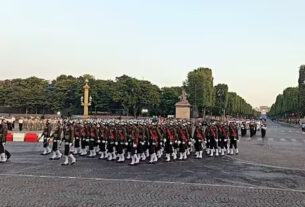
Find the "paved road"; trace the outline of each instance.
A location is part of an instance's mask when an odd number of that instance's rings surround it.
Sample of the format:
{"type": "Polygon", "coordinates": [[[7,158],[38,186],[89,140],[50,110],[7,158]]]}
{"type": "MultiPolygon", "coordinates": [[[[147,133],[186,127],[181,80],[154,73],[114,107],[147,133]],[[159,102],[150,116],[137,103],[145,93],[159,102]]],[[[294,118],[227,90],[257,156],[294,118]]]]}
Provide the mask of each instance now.
{"type": "Polygon", "coordinates": [[[305,206],[305,198],[304,135],[298,129],[285,126],[275,123],[268,123],[268,137],[263,140],[257,137],[251,139],[243,138],[240,143],[240,156],[228,156],[221,158],[210,158],[206,157],[202,160],[191,159],[184,161],[169,163],[161,162],[155,165],[142,164],[133,168],[125,164],[117,164],[113,162],[101,161],[94,159],[79,158],[76,166],[62,167],[59,161],[50,162],[46,157],[39,156],[40,144],[16,143],[9,143],[8,147],[13,153],[12,160],[8,163],[0,165],[0,206],[207,206],[211,207],[238,206],[242,207],[247,206],[305,206]]]}

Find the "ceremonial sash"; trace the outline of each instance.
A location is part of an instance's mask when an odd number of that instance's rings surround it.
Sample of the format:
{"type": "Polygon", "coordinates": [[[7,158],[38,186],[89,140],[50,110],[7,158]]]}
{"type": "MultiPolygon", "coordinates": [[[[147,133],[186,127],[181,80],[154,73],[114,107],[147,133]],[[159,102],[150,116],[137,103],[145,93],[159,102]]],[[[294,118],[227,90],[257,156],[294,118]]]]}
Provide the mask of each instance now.
{"type": "Polygon", "coordinates": [[[86,134],[85,130],[82,130],[82,136],[86,136],[86,134]]]}
{"type": "Polygon", "coordinates": [[[216,134],[214,130],[212,129],[211,128],[211,132],[214,137],[216,137],[216,134]]]}
{"type": "Polygon", "coordinates": [[[96,135],[94,132],[93,132],[91,132],[91,137],[94,137],[95,139],[96,135]]]}
{"type": "Polygon", "coordinates": [[[227,139],[229,136],[228,130],[224,130],[224,134],[227,139]]]}
{"type": "Polygon", "coordinates": [[[187,139],[185,135],[183,130],[180,130],[181,135],[184,141],[185,141],[186,143],[187,139]]]}
{"type": "Polygon", "coordinates": [[[121,138],[121,139],[125,139],[125,137],[121,130],[119,130],[119,134],[121,138]]]}
{"type": "Polygon", "coordinates": [[[115,137],[112,130],[108,131],[110,132],[110,136],[113,140],[115,137]]]}
{"type": "Polygon", "coordinates": [[[234,129],[231,127],[232,132],[234,137],[238,137],[237,136],[235,129],[234,129]]]}
{"type": "Polygon", "coordinates": [[[169,129],[167,131],[170,138],[173,142],[175,141],[174,137],[169,129]]]}
{"type": "Polygon", "coordinates": [[[199,129],[196,129],[197,136],[201,139],[203,140],[203,136],[200,132],[199,129]]]}
{"type": "Polygon", "coordinates": [[[77,130],[75,133],[76,137],[79,137],[80,135],[80,134],[77,130]]]}
{"type": "Polygon", "coordinates": [[[136,146],[138,146],[138,139],[135,134],[133,130],[131,134],[132,137],[135,141],[136,146]]]}
{"type": "Polygon", "coordinates": [[[150,130],[150,133],[154,141],[157,143],[157,138],[155,134],[150,130]]]}

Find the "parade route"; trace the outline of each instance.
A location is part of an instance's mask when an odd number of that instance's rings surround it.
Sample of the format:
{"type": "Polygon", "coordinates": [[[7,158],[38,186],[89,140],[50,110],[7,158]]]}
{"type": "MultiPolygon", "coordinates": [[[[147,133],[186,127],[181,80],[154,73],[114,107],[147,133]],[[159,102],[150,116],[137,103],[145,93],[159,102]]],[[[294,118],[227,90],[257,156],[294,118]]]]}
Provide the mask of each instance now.
{"type": "Polygon", "coordinates": [[[102,160],[78,157],[76,166],[61,166],[62,161],[49,161],[47,157],[40,155],[41,149],[41,143],[8,143],[7,148],[13,155],[10,162],[0,165],[0,184],[3,189],[0,193],[1,206],[205,206],[209,207],[246,206],[305,206],[305,181],[304,152],[305,146],[304,137],[297,128],[288,127],[277,123],[269,122],[267,135],[266,139],[260,139],[259,134],[253,138],[240,138],[240,155],[211,158],[206,156],[201,161],[191,158],[186,161],[178,161],[169,163],[161,162],[154,165],[143,163],[134,167],[129,166],[127,161],[123,164],[102,160]]]}

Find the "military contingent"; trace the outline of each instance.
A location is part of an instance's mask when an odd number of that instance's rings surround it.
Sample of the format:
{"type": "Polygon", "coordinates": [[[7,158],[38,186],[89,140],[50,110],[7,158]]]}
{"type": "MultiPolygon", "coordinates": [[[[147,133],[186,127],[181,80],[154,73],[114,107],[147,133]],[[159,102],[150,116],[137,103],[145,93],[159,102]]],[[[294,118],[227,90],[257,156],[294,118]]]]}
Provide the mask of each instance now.
{"type": "MultiPolygon", "coordinates": [[[[137,119],[125,120],[111,119],[113,120],[92,119],[82,120],[84,119],[68,120],[59,119],[51,120],[46,119],[40,122],[45,123],[42,134],[38,137],[38,141],[42,139],[42,155],[51,155],[50,160],[59,160],[64,157],[63,166],[72,165],[76,164],[76,157],[97,158],[101,160],[115,161],[119,163],[125,163],[127,159],[130,165],[137,165],[143,163],[154,164],[161,161],[168,162],[179,160],[186,160],[190,158],[201,159],[205,156],[214,157],[229,155],[237,155],[239,152],[238,146],[239,136],[244,137],[250,132],[250,137],[255,136],[259,128],[263,137],[265,137],[267,128],[264,122],[258,124],[256,121],[229,121],[225,122],[213,121],[210,122],[200,121],[193,122],[185,120],[166,119],[164,120],[153,119],[141,120],[137,119]]],[[[7,121],[3,119],[0,126],[0,163],[6,162],[12,155],[5,149],[6,137],[8,130],[7,121]]]]}
{"type": "Polygon", "coordinates": [[[64,156],[63,166],[76,164],[76,157],[98,158],[101,160],[115,161],[123,164],[126,160],[130,160],[130,165],[135,165],[146,162],[149,164],[154,164],[161,161],[170,162],[178,160],[186,160],[193,156],[197,159],[202,159],[205,154],[211,157],[223,156],[226,154],[232,155],[240,153],[237,145],[239,141],[238,124],[235,122],[213,122],[209,123],[203,122],[199,122],[195,124],[185,120],[168,120],[161,122],[154,120],[65,120],[58,122],[54,129],[48,120],[39,139],[43,139],[43,150],[42,155],[47,155],[52,154],[49,160],[59,160],[64,156]],[[64,153],[62,154],[60,149],[64,144],[64,153]],[[51,148],[49,142],[53,143],[51,148]]]}

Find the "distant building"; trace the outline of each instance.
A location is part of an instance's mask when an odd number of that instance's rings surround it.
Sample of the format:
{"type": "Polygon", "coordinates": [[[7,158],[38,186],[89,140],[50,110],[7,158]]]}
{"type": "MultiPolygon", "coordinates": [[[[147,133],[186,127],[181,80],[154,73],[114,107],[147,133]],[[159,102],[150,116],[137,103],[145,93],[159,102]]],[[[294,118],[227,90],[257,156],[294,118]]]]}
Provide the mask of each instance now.
{"type": "Polygon", "coordinates": [[[265,106],[261,106],[260,105],[259,110],[263,116],[264,115],[265,115],[269,112],[270,108],[271,107],[265,106]]]}

